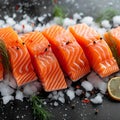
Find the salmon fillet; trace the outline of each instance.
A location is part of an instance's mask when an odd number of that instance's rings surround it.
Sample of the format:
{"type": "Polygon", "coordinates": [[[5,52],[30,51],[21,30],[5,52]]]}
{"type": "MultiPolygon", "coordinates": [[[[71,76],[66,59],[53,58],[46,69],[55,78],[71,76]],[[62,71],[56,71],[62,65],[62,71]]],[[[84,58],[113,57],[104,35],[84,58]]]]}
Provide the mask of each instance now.
{"type": "Polygon", "coordinates": [[[10,61],[13,75],[16,80],[18,86],[20,86],[27,83],[37,79],[36,73],[34,72],[34,68],[33,68],[30,56],[26,46],[23,41],[19,38],[15,31],[10,27],[8,27],[0,29],[0,38],[4,40],[5,43],[9,53],[10,57],[10,61]]]}
{"type": "Polygon", "coordinates": [[[35,68],[38,75],[40,79],[45,90],[46,91],[60,90],[61,89],[67,88],[66,82],[64,76],[64,75],[56,58],[53,52],[52,51],[50,44],[46,38],[42,35],[42,33],[35,31],[37,32],[32,32],[27,34],[22,37],[22,39],[26,44],[31,56],[34,67],[35,68]]]}
{"type": "Polygon", "coordinates": [[[54,53],[56,56],[60,64],[62,69],[69,77],[72,81],[76,81],[78,80],[90,72],[90,69],[88,61],[82,49],[77,42],[73,36],[70,32],[65,30],[64,28],[57,25],[54,25],[49,28],[46,29],[42,32],[44,36],[48,39],[50,43],[54,53]]]}
{"type": "Polygon", "coordinates": [[[120,27],[119,27],[112,29],[104,34],[104,37],[110,48],[113,53],[114,56],[119,66],[120,66],[120,27]]]}
{"type": "Polygon", "coordinates": [[[82,47],[87,57],[90,64],[94,71],[96,71],[101,77],[105,77],[111,75],[113,73],[118,71],[119,70],[116,60],[115,60],[109,47],[105,41],[105,39],[104,41],[96,31],[85,24],[76,24],[78,25],[71,26],[69,27],[69,31],[71,32],[78,42],[82,47]]]}

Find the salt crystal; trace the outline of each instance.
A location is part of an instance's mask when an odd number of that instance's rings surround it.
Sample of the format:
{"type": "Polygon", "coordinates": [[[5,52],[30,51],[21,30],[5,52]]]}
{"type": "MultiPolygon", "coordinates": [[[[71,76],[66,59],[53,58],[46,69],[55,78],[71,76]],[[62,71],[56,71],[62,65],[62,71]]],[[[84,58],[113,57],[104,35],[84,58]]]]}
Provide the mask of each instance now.
{"type": "Polygon", "coordinates": [[[17,13],[13,13],[13,18],[16,18],[17,15],[15,14],[17,13]]]}
{"type": "Polygon", "coordinates": [[[90,93],[88,92],[86,92],[85,95],[85,97],[89,98],[90,97],[90,93]]]}
{"type": "Polygon", "coordinates": [[[58,102],[55,101],[54,104],[54,106],[58,106],[59,105],[58,102]]]}
{"type": "Polygon", "coordinates": [[[50,93],[48,96],[49,99],[51,99],[53,95],[50,93]]]}
{"type": "Polygon", "coordinates": [[[57,100],[59,96],[60,95],[56,94],[52,96],[52,100],[57,100]]]}
{"type": "Polygon", "coordinates": [[[14,93],[14,89],[13,89],[7,85],[2,82],[1,84],[0,82],[0,87],[1,95],[4,96],[10,95],[14,93]]]}
{"type": "Polygon", "coordinates": [[[79,96],[82,94],[82,90],[78,89],[76,89],[75,93],[78,97],[79,96]]]}
{"type": "Polygon", "coordinates": [[[101,23],[102,27],[107,28],[105,29],[110,29],[111,27],[111,25],[109,21],[107,20],[103,20],[101,23]]]}
{"type": "Polygon", "coordinates": [[[10,16],[6,15],[5,14],[4,19],[8,19],[9,17],[10,16]]]}
{"type": "Polygon", "coordinates": [[[57,91],[53,91],[53,93],[52,91],[53,95],[57,95],[57,91]]]}
{"type": "Polygon", "coordinates": [[[93,85],[88,81],[83,81],[81,84],[82,87],[87,91],[92,91],[93,87],[93,85]]]}
{"type": "Polygon", "coordinates": [[[46,105],[47,103],[48,102],[44,101],[43,104],[46,105]]]}
{"type": "Polygon", "coordinates": [[[19,22],[20,25],[24,25],[29,24],[26,22],[28,21],[24,19],[19,22]]]}
{"type": "Polygon", "coordinates": [[[6,23],[11,26],[15,25],[17,23],[12,19],[14,18],[10,18],[10,17],[6,19],[6,23]]]}
{"type": "Polygon", "coordinates": [[[107,83],[106,83],[102,81],[100,81],[98,85],[98,89],[102,92],[101,93],[105,94],[105,93],[107,89],[107,83]]]}
{"type": "Polygon", "coordinates": [[[61,103],[65,103],[65,98],[63,97],[59,97],[58,99],[61,103]]]}
{"type": "Polygon", "coordinates": [[[23,29],[22,25],[18,24],[15,24],[14,27],[15,31],[17,31],[17,33],[22,33],[23,29]]]}
{"type": "Polygon", "coordinates": [[[66,93],[67,95],[70,99],[71,100],[73,100],[75,98],[75,94],[73,90],[68,89],[66,93]]]}
{"type": "Polygon", "coordinates": [[[103,79],[99,77],[95,72],[91,72],[87,77],[88,81],[96,88],[100,90],[103,94],[106,92],[107,88],[107,83],[106,83],[102,80],[103,79]]]}
{"type": "Polygon", "coordinates": [[[54,22],[57,24],[62,24],[63,20],[59,17],[54,17],[54,22]]]}
{"type": "Polygon", "coordinates": [[[5,22],[4,20],[0,20],[0,27],[4,26],[2,25],[6,23],[5,22]]]}
{"type": "Polygon", "coordinates": [[[65,18],[63,21],[63,26],[66,27],[70,26],[71,25],[75,25],[76,23],[76,21],[72,19],[68,18],[65,18]]]}
{"type": "Polygon", "coordinates": [[[33,95],[34,93],[34,91],[32,90],[30,85],[28,84],[24,86],[23,91],[24,94],[30,96],[28,95],[33,95]]]}
{"type": "Polygon", "coordinates": [[[45,17],[42,16],[38,17],[38,21],[40,21],[40,22],[44,20],[44,18],[45,17]]]}
{"type": "Polygon", "coordinates": [[[64,97],[64,95],[62,91],[59,91],[58,94],[60,97],[64,97]]]}
{"type": "Polygon", "coordinates": [[[117,26],[120,25],[120,16],[118,15],[116,16],[114,16],[113,19],[113,24],[115,28],[117,26]]]}
{"type": "Polygon", "coordinates": [[[103,37],[105,32],[108,30],[104,28],[99,28],[95,30],[103,37]]]}
{"type": "Polygon", "coordinates": [[[93,17],[89,16],[84,17],[82,20],[81,18],[81,23],[86,23],[87,25],[91,25],[93,22],[93,17]]]}
{"type": "Polygon", "coordinates": [[[65,112],[66,111],[69,109],[65,108],[65,112]]]}
{"type": "Polygon", "coordinates": [[[42,86],[40,82],[41,81],[34,81],[30,84],[34,85],[37,89],[39,92],[41,90],[42,86]]]}
{"type": "Polygon", "coordinates": [[[7,104],[9,101],[14,100],[14,97],[10,95],[8,95],[3,97],[2,96],[3,102],[3,104],[7,104]]]}
{"type": "Polygon", "coordinates": [[[73,19],[78,20],[76,19],[81,19],[81,18],[80,14],[76,13],[73,14],[73,19]]]}
{"type": "Polygon", "coordinates": [[[41,31],[41,26],[38,26],[34,28],[34,31],[41,31]]]}
{"type": "Polygon", "coordinates": [[[23,96],[24,98],[23,91],[22,93],[19,89],[18,91],[17,89],[15,99],[22,101],[23,101],[23,96]]]}
{"type": "Polygon", "coordinates": [[[15,89],[17,86],[17,84],[12,74],[6,74],[4,78],[4,81],[3,82],[7,85],[15,89]]]}
{"type": "Polygon", "coordinates": [[[25,33],[32,32],[33,29],[32,26],[28,25],[30,24],[25,24],[24,27],[23,32],[25,33]]]}
{"type": "Polygon", "coordinates": [[[95,104],[101,104],[103,101],[102,96],[100,94],[96,94],[98,95],[94,98],[90,99],[91,102],[95,104]]]}
{"type": "Polygon", "coordinates": [[[20,117],[21,116],[17,115],[16,118],[19,119],[20,117]]]}

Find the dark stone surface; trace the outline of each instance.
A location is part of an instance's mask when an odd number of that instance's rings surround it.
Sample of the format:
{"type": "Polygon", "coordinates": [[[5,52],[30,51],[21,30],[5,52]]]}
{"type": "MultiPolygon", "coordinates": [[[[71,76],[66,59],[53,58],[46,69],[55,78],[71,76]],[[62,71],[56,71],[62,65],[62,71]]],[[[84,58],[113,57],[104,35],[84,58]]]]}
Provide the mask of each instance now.
{"type": "MultiPolygon", "coordinates": [[[[48,105],[46,106],[53,115],[55,117],[50,119],[52,120],[119,120],[120,118],[120,103],[118,102],[112,101],[107,98],[104,98],[104,101],[102,105],[95,105],[97,106],[90,104],[83,104],[79,98],[76,98],[73,102],[72,104],[74,104],[76,108],[72,109],[70,104],[61,105],[57,107],[52,107],[48,105]],[[98,111],[97,114],[95,109],[99,110],[98,111]]],[[[10,1],[4,0],[0,0],[0,16],[2,19],[4,15],[7,15],[11,16],[14,12],[17,13],[17,18],[15,19],[19,20],[21,19],[23,14],[26,13],[32,16],[38,15],[39,16],[45,13],[52,12],[53,8],[53,5],[51,0],[8,0],[10,1]]],[[[69,0],[58,0],[58,4],[62,6],[67,13],[68,11],[69,16],[70,16],[75,12],[83,12],[87,15],[91,15],[96,16],[97,12],[101,11],[100,10],[109,6],[119,10],[119,5],[120,1],[118,0],[109,0],[109,2],[106,0],[100,0],[102,1],[94,0],[75,0],[75,2],[71,0],[71,2],[66,2],[69,0]],[[110,2],[113,1],[113,4],[110,2]]],[[[0,120],[33,120],[34,118],[33,114],[32,113],[32,109],[30,104],[29,101],[25,100],[22,102],[16,100],[11,102],[6,105],[3,105],[1,101],[0,104],[0,120]]]]}
{"type": "MultiPolygon", "coordinates": [[[[46,106],[50,112],[53,116],[50,120],[119,120],[120,118],[120,103],[118,102],[112,101],[107,98],[104,98],[104,101],[102,105],[92,105],[91,103],[87,104],[82,103],[79,98],[76,98],[76,99],[71,102],[73,103],[69,104],[60,105],[57,107],[52,107],[49,105],[46,106]],[[71,104],[75,104],[74,105],[74,110],[71,106],[71,104]],[[97,114],[96,112],[97,110],[97,114]]],[[[34,119],[34,115],[33,117],[31,106],[30,103],[26,100],[23,102],[16,100],[14,101],[12,101],[6,105],[1,105],[0,110],[0,120],[37,120],[39,119],[34,119]]]]}

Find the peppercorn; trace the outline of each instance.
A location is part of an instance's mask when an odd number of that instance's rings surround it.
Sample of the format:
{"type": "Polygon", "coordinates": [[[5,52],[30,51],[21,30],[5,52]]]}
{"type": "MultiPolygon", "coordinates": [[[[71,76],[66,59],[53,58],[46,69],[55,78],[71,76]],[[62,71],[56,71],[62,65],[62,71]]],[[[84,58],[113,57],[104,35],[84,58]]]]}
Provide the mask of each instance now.
{"type": "Polygon", "coordinates": [[[45,48],[45,53],[48,49],[49,48],[45,48]]]}
{"type": "Polygon", "coordinates": [[[18,51],[19,49],[18,45],[17,47],[16,47],[18,51]]]}
{"type": "Polygon", "coordinates": [[[26,43],[23,42],[22,44],[24,45],[26,43]]]}
{"type": "Polygon", "coordinates": [[[98,109],[95,109],[95,115],[97,115],[99,111],[98,109]]]}
{"type": "Polygon", "coordinates": [[[48,48],[49,47],[52,45],[48,44],[48,48]]]}
{"type": "Polygon", "coordinates": [[[94,44],[96,44],[96,41],[93,41],[94,44]]]}
{"type": "Polygon", "coordinates": [[[71,104],[71,108],[74,109],[75,108],[75,104],[71,104]]]}
{"type": "Polygon", "coordinates": [[[69,41],[67,41],[66,44],[67,45],[71,42],[69,41]]]}

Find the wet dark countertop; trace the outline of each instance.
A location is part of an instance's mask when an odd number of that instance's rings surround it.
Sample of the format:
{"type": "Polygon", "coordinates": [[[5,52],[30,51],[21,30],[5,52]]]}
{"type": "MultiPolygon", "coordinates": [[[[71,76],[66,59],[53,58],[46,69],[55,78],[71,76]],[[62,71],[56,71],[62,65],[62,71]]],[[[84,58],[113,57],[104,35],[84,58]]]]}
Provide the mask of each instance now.
{"type": "MultiPolygon", "coordinates": [[[[87,104],[82,103],[79,98],[77,98],[71,102],[74,104],[76,108],[72,109],[70,104],[59,105],[58,107],[51,107],[50,105],[46,106],[51,113],[52,113],[53,117],[52,116],[51,120],[119,120],[120,118],[120,103],[113,101],[109,100],[108,98],[104,98],[104,102],[100,105],[92,105],[91,103],[87,104]],[[98,113],[96,113],[96,110],[98,110],[98,113]]],[[[34,116],[33,116],[31,107],[30,103],[26,100],[23,101],[25,102],[18,101],[20,100],[14,100],[16,101],[12,101],[6,105],[0,105],[0,120],[34,120],[34,116]]]]}
{"type": "MultiPolygon", "coordinates": [[[[53,115],[54,117],[50,120],[120,120],[120,104],[119,102],[111,101],[109,98],[105,97],[103,103],[100,105],[92,105],[91,103],[87,104],[83,104],[79,98],[77,98],[71,102],[76,106],[73,110],[70,105],[70,104],[59,105],[58,107],[52,107],[49,105],[46,106],[53,115]],[[99,110],[97,114],[95,114],[95,109],[99,110]]],[[[39,16],[45,13],[51,13],[53,8],[52,0],[4,0],[0,0],[0,18],[2,18],[5,14],[12,15],[15,11],[18,17],[15,19],[19,20],[21,19],[23,14],[26,13],[32,16],[36,16],[37,15],[39,16]],[[22,10],[23,11],[17,11],[18,8],[22,10]],[[46,6],[48,7],[43,7],[46,6]]],[[[101,1],[95,0],[72,0],[69,2],[70,0],[58,0],[58,4],[65,8],[65,11],[69,13],[70,17],[72,13],[77,12],[83,12],[87,15],[91,15],[95,17],[96,15],[100,10],[109,6],[114,8],[115,9],[119,10],[120,0],[108,0],[99,0],[101,1]],[[72,9],[69,8],[73,7],[72,8],[72,9]]],[[[34,119],[31,106],[28,100],[24,100],[24,102],[18,101],[20,100],[14,100],[16,101],[12,101],[6,105],[3,105],[1,100],[0,103],[0,120],[34,120],[34,119]]]]}

